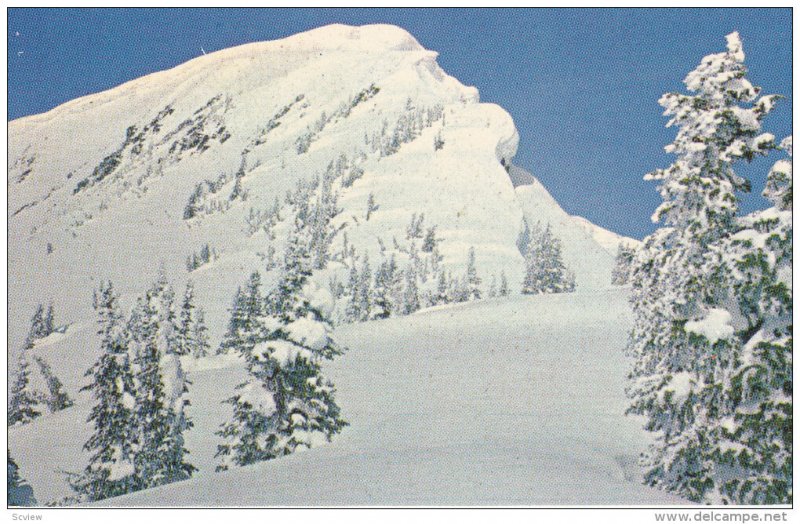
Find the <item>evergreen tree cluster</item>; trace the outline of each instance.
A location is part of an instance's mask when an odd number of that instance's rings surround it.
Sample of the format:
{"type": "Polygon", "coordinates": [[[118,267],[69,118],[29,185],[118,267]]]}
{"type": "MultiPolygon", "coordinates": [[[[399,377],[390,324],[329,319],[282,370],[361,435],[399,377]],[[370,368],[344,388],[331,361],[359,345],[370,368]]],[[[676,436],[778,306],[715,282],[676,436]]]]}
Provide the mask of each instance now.
{"type": "Polygon", "coordinates": [[[307,152],[313,142],[317,140],[319,134],[329,125],[337,122],[348,117],[354,108],[372,98],[380,92],[380,88],[372,84],[370,86],[360,91],[349,99],[341,103],[334,111],[329,114],[324,110],[318,119],[301,135],[297,138],[295,144],[297,153],[302,154],[307,152]]]}
{"type": "MultiPolygon", "coordinates": [[[[406,315],[425,307],[476,300],[483,298],[482,280],[477,273],[474,248],[468,250],[466,273],[459,277],[447,271],[442,265],[442,257],[438,250],[438,240],[435,236],[436,226],[431,226],[425,233],[423,226],[424,215],[414,214],[407,229],[408,247],[404,247],[395,241],[396,251],[387,257],[384,250],[382,262],[372,271],[367,254],[358,256],[352,246],[344,245],[340,259],[346,260],[350,267],[349,274],[346,284],[340,284],[337,279],[331,281],[331,292],[342,305],[339,317],[343,322],[357,322],[406,315]],[[417,249],[417,244],[421,239],[422,249],[417,249]],[[401,267],[400,259],[406,261],[401,267]]],[[[503,297],[509,293],[505,273],[501,274],[503,297]]],[[[495,288],[495,296],[500,294],[495,288]]]]}
{"type": "Polygon", "coordinates": [[[527,242],[523,247],[526,269],[521,292],[525,294],[569,293],[575,291],[575,276],[563,263],[561,241],[553,235],[549,223],[543,228],[537,223],[528,231],[527,242]]]}
{"type": "Polygon", "coordinates": [[[207,243],[202,246],[199,252],[190,254],[186,260],[186,265],[187,271],[191,272],[217,259],[219,256],[215,249],[210,247],[211,246],[207,243]]]}
{"type": "Polygon", "coordinates": [[[327,307],[317,302],[319,291],[309,279],[313,271],[314,257],[309,240],[313,235],[314,221],[306,222],[297,219],[295,228],[288,240],[277,284],[265,297],[261,290],[261,278],[258,272],[253,273],[243,291],[239,291],[233,307],[228,331],[221,347],[221,351],[235,351],[245,359],[248,378],[226,402],[232,406],[233,416],[217,433],[222,439],[217,454],[221,459],[218,471],[288,455],[299,448],[309,448],[328,441],[346,425],[335,402],[333,384],[322,374],[322,361],[340,354],[341,350],[332,339],[327,307]]]}
{"type": "Polygon", "coordinates": [[[774,206],[742,217],[738,211],[738,194],[750,190],[749,182],[733,170],[736,164],[779,148],[791,155],[791,139],[777,147],[771,134],[761,132],[761,123],[779,97],[765,96],[747,80],[741,41],[737,32],[727,36],[727,52],[706,56],[684,81],[691,94],[668,93],[659,100],[678,132],[675,140],[665,149],[678,157],[672,165],[647,175],[646,179],[658,181],[663,201],[653,218],[663,224],[637,251],[631,267],[632,299],[635,320],[627,349],[634,359],[628,390],[632,402],[628,412],[646,417],[646,429],[656,433],[656,442],[642,458],[647,469],[646,482],[701,503],[790,504],[792,500],[792,409],[791,160],[780,160],[770,172],[764,194],[774,206]]]}
{"type": "Polygon", "coordinates": [[[444,123],[444,107],[438,104],[430,108],[422,107],[415,107],[410,97],[406,103],[405,111],[400,116],[390,131],[389,122],[384,120],[381,129],[370,136],[365,134],[365,144],[369,146],[371,151],[376,152],[382,157],[390,156],[398,152],[402,144],[411,142],[420,136],[425,129],[431,127],[440,120],[444,123]]]}
{"type": "Polygon", "coordinates": [[[32,356],[39,370],[41,378],[46,391],[40,391],[34,388],[31,382],[29,355],[36,345],[36,341],[50,334],[55,331],[53,307],[50,305],[45,315],[43,307],[39,304],[32,319],[29,334],[18,356],[16,368],[11,378],[7,415],[8,426],[13,426],[27,423],[42,415],[42,410],[46,409],[49,413],[54,413],[72,406],[73,402],[65,391],[62,383],[54,373],[48,362],[40,355],[32,356]]]}
{"type": "Polygon", "coordinates": [[[38,305],[31,321],[31,326],[28,337],[28,341],[32,342],[42,338],[46,337],[56,331],[54,312],[54,308],[51,302],[48,307],[46,313],[42,304],[38,305]]]}
{"type": "Polygon", "coordinates": [[[201,310],[194,305],[194,286],[189,282],[182,303],[178,306],[171,286],[162,274],[144,295],[139,297],[126,320],[120,309],[118,297],[110,282],[101,285],[94,298],[102,353],[97,361],[85,374],[91,382],[83,389],[91,392],[95,402],[87,421],[94,425],[94,432],[83,447],[91,454],[89,463],[82,473],[70,475],[70,483],[80,500],[98,500],[189,478],[196,469],[187,460],[183,433],[192,427],[192,421],[185,414],[189,382],[181,365],[180,355],[205,356],[208,344],[201,310]]]}

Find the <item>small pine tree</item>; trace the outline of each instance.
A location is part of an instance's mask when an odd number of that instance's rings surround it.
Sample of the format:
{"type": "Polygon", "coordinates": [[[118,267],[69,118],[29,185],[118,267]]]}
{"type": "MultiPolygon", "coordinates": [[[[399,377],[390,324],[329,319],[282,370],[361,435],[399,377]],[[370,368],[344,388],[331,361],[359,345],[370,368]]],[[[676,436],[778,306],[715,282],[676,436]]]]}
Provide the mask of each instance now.
{"type": "Polygon", "coordinates": [[[50,412],[54,413],[72,406],[73,402],[65,391],[61,382],[54,374],[49,364],[41,356],[37,356],[33,358],[37,363],[48,388],[48,393],[44,396],[44,400],[50,412]]]}
{"type": "Polygon", "coordinates": [[[379,207],[376,203],[375,198],[373,193],[370,193],[368,197],[367,206],[366,216],[365,217],[366,221],[369,221],[373,213],[379,209],[379,207]]]}
{"type": "Polygon", "coordinates": [[[27,353],[31,347],[30,343],[27,342],[19,354],[17,368],[11,386],[9,396],[8,417],[8,425],[12,426],[25,424],[40,416],[39,405],[40,401],[39,396],[36,392],[32,391],[29,381],[30,374],[27,353]]]}
{"type": "Polygon", "coordinates": [[[206,356],[209,346],[208,342],[207,329],[204,323],[204,312],[194,304],[194,284],[190,279],[187,283],[179,315],[179,322],[176,335],[176,346],[175,353],[179,355],[193,355],[197,358],[206,356]]]}
{"type": "Polygon", "coordinates": [[[403,293],[403,302],[402,313],[406,315],[410,314],[420,309],[420,300],[417,279],[417,274],[413,264],[409,264],[405,271],[405,285],[403,293]]]}
{"type": "Polygon", "coordinates": [[[611,284],[617,286],[629,283],[631,267],[633,263],[635,252],[635,248],[623,242],[618,245],[618,248],[615,260],[615,265],[612,271],[612,280],[611,284]]]}
{"type": "Polygon", "coordinates": [[[264,315],[265,301],[261,291],[261,277],[258,271],[252,273],[244,290],[237,290],[230,318],[228,330],[224,336],[220,349],[221,354],[234,350],[241,354],[248,352],[263,335],[263,327],[259,319],[264,315]]]}
{"type": "Polygon", "coordinates": [[[45,323],[45,315],[43,306],[39,304],[31,320],[31,326],[28,337],[28,340],[33,341],[44,337],[49,334],[45,323]]]}
{"type": "Polygon", "coordinates": [[[47,312],[44,319],[43,325],[45,336],[49,335],[55,331],[55,326],[54,307],[51,302],[48,306],[47,312]]]}
{"type": "Polygon", "coordinates": [[[482,282],[477,273],[475,262],[475,251],[473,247],[470,247],[468,254],[468,259],[466,280],[468,288],[468,300],[477,300],[481,299],[481,295],[480,286],[482,282]]]}
{"type": "Polygon", "coordinates": [[[208,333],[208,330],[205,324],[203,309],[197,308],[195,315],[194,321],[191,327],[191,337],[194,343],[193,354],[195,358],[202,358],[207,356],[210,348],[208,333]]]}
{"type": "Polygon", "coordinates": [[[505,271],[501,271],[500,280],[500,284],[498,292],[499,296],[503,297],[508,296],[510,292],[507,278],[504,272],[505,271]]]}
{"type": "Polygon", "coordinates": [[[436,225],[429,227],[426,232],[423,241],[421,249],[422,252],[429,253],[433,252],[436,249],[438,241],[436,237],[436,225]]]}
{"type": "Polygon", "coordinates": [[[526,257],[526,271],[522,289],[522,294],[559,293],[574,291],[575,287],[574,275],[568,271],[563,262],[561,251],[561,241],[553,235],[549,224],[543,229],[537,224],[530,232],[530,241],[526,257]]]}

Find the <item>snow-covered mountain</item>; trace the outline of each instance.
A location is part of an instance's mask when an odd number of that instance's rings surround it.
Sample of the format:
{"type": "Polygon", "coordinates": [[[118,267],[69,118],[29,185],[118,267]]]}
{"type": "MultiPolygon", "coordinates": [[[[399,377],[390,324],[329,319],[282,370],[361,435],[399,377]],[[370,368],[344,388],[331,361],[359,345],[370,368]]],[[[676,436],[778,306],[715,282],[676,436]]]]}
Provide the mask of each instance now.
{"type": "Polygon", "coordinates": [[[587,219],[573,214],[572,218],[578,225],[591,235],[594,240],[613,256],[615,256],[620,245],[621,244],[633,247],[637,247],[642,243],[639,240],[623,236],[595,224],[591,222],[587,219]]]}
{"type": "Polygon", "coordinates": [[[333,25],[273,42],[250,44],[202,56],[173,69],[146,76],[110,90],[72,101],[45,113],[9,123],[9,272],[10,338],[13,348],[21,343],[36,304],[53,301],[62,322],[91,326],[90,297],[100,279],[111,279],[124,297],[141,292],[154,277],[159,264],[175,284],[187,278],[185,259],[207,243],[220,257],[192,274],[214,341],[219,338],[233,291],[252,269],[262,269],[270,242],[262,230],[252,234],[248,219],[272,208],[299,180],[321,175],[333,161],[353,182],[341,191],[336,225],[343,228],[332,249],[337,250],[344,238],[373,261],[381,260],[381,244],[391,253],[394,239],[403,244],[412,215],[424,213],[425,226],[436,225],[444,265],[457,271],[466,264],[469,246],[476,249],[478,271],[485,281],[503,269],[515,291],[521,279],[523,262],[517,243],[524,221],[550,221],[565,245],[567,264],[575,266],[579,290],[606,285],[611,260],[568,222],[559,206],[531,176],[534,185],[515,188],[507,171],[517,147],[517,133],[511,117],[497,105],[479,103],[477,89],[462,85],[436,65],[436,53],[423,49],[404,29],[383,25],[356,27],[333,25]],[[195,217],[184,220],[185,209],[198,185],[202,187],[195,217]],[[377,209],[365,219],[370,193],[377,209]],[[596,260],[584,271],[587,248],[596,260]],[[245,197],[230,198],[238,183],[245,197]]]}
{"type": "MultiPolygon", "coordinates": [[[[212,348],[220,342],[234,293],[253,270],[261,270],[267,289],[276,277],[268,268],[275,253],[280,254],[292,221],[287,203],[301,183],[327,176],[335,178],[338,197],[331,261],[313,276],[322,287],[347,279],[348,265],[368,257],[373,267],[394,254],[402,261],[415,248],[413,226],[426,230],[434,226],[441,266],[454,275],[466,271],[469,248],[474,248],[477,272],[485,284],[502,273],[507,277],[512,294],[518,294],[525,266],[519,245],[531,226],[549,224],[563,246],[564,263],[575,273],[578,293],[594,293],[610,285],[613,253],[594,225],[577,221],[563,210],[536,178],[512,164],[519,137],[511,117],[497,105],[480,103],[477,90],[447,75],[436,63],[436,52],[424,50],[408,32],[386,24],[357,27],[332,25],[276,41],[250,44],[199,57],[178,67],[137,79],[105,92],[77,99],[45,113],[9,122],[8,189],[9,354],[21,348],[37,304],[53,303],[59,330],[34,345],[33,353],[44,355],[77,405],[12,431],[12,441],[30,451],[52,443],[44,430],[54,424],[77,442],[91,431],[83,422],[91,399],[79,390],[85,383],[83,373],[99,356],[92,294],[101,281],[112,280],[126,309],[162,271],[177,289],[191,278],[197,302],[205,311],[212,348]],[[205,248],[211,253],[206,263],[186,264],[205,248]]],[[[210,392],[218,377],[208,366],[218,366],[224,383],[238,367],[216,356],[201,369],[189,369],[210,392]]],[[[365,348],[358,378],[342,375],[353,389],[376,369],[365,348]]],[[[84,462],[77,447],[58,468],[74,469],[84,462]]],[[[65,495],[63,481],[45,489],[44,501],[65,495]]],[[[30,471],[32,453],[20,450],[21,469],[30,471]]],[[[226,409],[215,401],[205,416],[212,417],[226,409]]],[[[52,474],[52,468],[30,472],[31,480],[52,474]]],[[[360,401],[344,398],[345,410],[360,401]]],[[[556,299],[552,307],[569,307],[556,299]]]]}

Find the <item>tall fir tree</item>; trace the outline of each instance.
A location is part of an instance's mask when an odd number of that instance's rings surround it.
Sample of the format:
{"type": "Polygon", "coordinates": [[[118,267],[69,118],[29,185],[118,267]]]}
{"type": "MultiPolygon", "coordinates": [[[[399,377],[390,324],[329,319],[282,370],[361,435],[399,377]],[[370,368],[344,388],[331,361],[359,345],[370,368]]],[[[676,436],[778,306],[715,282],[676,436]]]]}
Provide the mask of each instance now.
{"type": "Polygon", "coordinates": [[[136,489],[143,489],[186,479],[196,470],[186,459],[187,452],[184,447],[183,432],[193,427],[191,421],[185,416],[184,409],[188,402],[185,396],[188,390],[184,374],[181,368],[179,356],[174,349],[175,338],[171,336],[175,331],[170,289],[163,279],[159,278],[155,285],[139,300],[128,324],[131,339],[135,377],[135,407],[133,415],[133,425],[137,434],[134,461],[136,489]]]}
{"type": "Polygon", "coordinates": [[[87,501],[99,500],[127,493],[136,489],[134,470],[134,451],[138,443],[133,423],[134,397],[134,380],[128,352],[128,343],[122,316],[119,310],[118,299],[112,284],[103,282],[94,296],[94,308],[98,316],[98,333],[102,352],[97,362],[85,373],[92,381],[82,389],[90,391],[95,401],[87,421],[93,424],[94,432],[84,445],[84,449],[91,454],[89,463],[82,473],[70,476],[71,488],[87,501]]]}
{"type": "Polygon", "coordinates": [[[281,275],[275,288],[268,296],[265,315],[261,320],[265,328],[256,344],[243,352],[247,364],[248,380],[237,387],[237,393],[225,402],[233,406],[233,418],[217,432],[223,439],[216,454],[223,459],[217,470],[224,470],[233,465],[245,465],[286,455],[301,447],[309,448],[330,439],[345,426],[335,402],[333,385],[322,375],[321,361],[338,355],[341,351],[331,337],[331,325],[323,312],[309,297],[312,284],[309,280],[312,263],[302,228],[299,224],[288,240],[281,275]]]}
{"type": "MultiPolygon", "coordinates": [[[[721,423],[721,463],[726,466],[726,475],[720,487],[724,500],[745,504],[788,504],[792,502],[793,446],[792,312],[792,166],[791,159],[778,161],[769,173],[763,194],[773,204],[771,208],[749,214],[739,221],[740,230],[723,244],[723,250],[732,267],[733,294],[736,298],[739,312],[746,320],[747,327],[741,334],[742,349],[730,366],[724,392],[726,396],[728,411],[721,423]]],[[[781,147],[791,157],[791,136],[782,142],[781,147]]]]}
{"type": "Polygon", "coordinates": [[[727,35],[727,52],[706,56],[684,81],[691,95],[668,93],[659,101],[671,119],[668,125],[679,127],[676,139],[665,149],[679,158],[669,167],[652,172],[644,178],[657,181],[663,201],[652,218],[663,224],[637,252],[632,271],[632,302],[635,320],[628,347],[635,361],[627,391],[633,402],[627,412],[646,416],[646,429],[657,433],[656,442],[642,459],[647,469],[646,482],[696,501],[719,503],[733,501],[723,488],[730,473],[725,427],[733,405],[726,392],[730,387],[733,371],[743,355],[742,334],[748,329],[736,307],[725,244],[738,227],[738,192],[749,191],[749,182],[734,171],[734,163],[767,153],[775,145],[772,135],[760,134],[761,120],[773,107],[776,96],[759,97],[759,90],[745,78],[744,55],[738,33],[727,35]]]}

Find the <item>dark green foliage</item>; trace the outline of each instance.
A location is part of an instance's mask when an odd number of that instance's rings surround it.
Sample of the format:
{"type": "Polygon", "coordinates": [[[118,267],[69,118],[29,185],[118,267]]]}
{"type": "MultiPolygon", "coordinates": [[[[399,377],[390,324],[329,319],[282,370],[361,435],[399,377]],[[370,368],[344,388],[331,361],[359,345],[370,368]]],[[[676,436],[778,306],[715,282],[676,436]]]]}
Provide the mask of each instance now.
{"type": "Polygon", "coordinates": [[[33,494],[33,490],[20,475],[18,466],[10,454],[10,450],[7,450],[7,504],[11,507],[27,507],[36,506],[37,502],[33,494]]]}
{"type": "Polygon", "coordinates": [[[27,357],[27,353],[31,346],[29,341],[19,353],[17,368],[11,386],[9,395],[8,416],[8,425],[13,426],[27,423],[40,416],[39,405],[40,402],[39,397],[35,392],[31,391],[29,380],[30,372],[27,357]]]}
{"type": "Polygon", "coordinates": [[[71,475],[69,480],[74,491],[87,500],[98,500],[131,492],[138,486],[133,468],[134,445],[138,443],[133,423],[134,378],[131,368],[122,316],[119,311],[118,298],[110,282],[101,286],[94,298],[94,307],[98,316],[98,332],[103,352],[98,361],[85,374],[93,381],[82,390],[91,391],[95,403],[87,420],[94,425],[94,432],[84,446],[85,450],[91,453],[90,462],[82,474],[71,475]]]}

